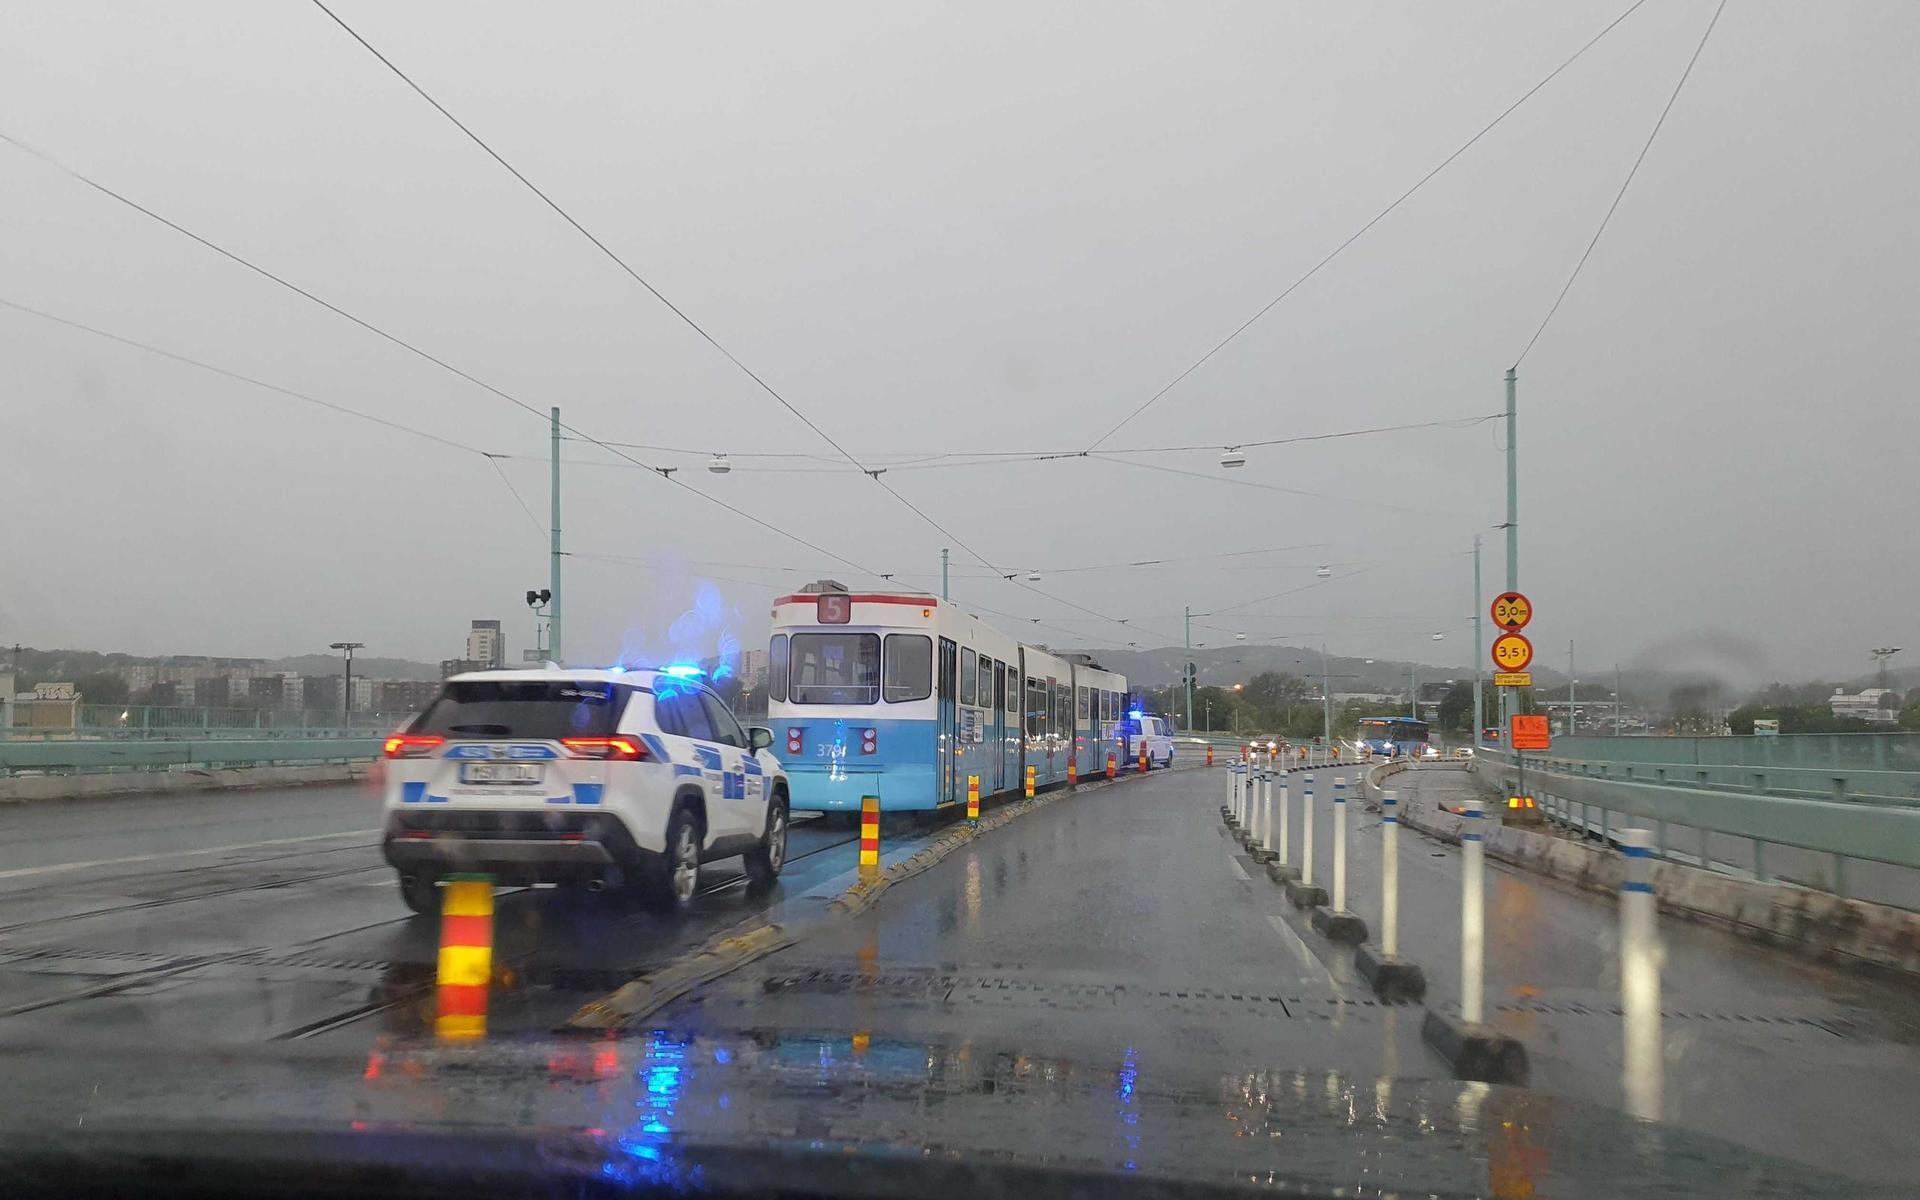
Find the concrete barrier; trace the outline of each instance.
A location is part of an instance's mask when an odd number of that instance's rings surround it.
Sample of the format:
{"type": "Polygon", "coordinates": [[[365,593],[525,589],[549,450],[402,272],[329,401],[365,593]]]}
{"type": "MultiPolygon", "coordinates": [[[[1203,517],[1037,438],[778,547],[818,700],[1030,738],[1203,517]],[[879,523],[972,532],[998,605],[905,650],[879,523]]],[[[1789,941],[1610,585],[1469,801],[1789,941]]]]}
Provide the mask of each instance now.
{"type": "Polygon", "coordinates": [[[65,800],[350,783],[367,779],[373,764],[366,762],[290,766],[184,769],[161,771],[63,775],[0,777],[0,803],[65,800]]]}
{"type": "MultiPolygon", "coordinates": [[[[1792,951],[1803,957],[1845,966],[1863,967],[1920,978],[1920,913],[1784,884],[1744,879],[1669,861],[1655,861],[1651,878],[1661,912],[1720,925],[1743,937],[1792,951]]],[[[1607,846],[1502,825],[1487,843],[1488,854],[1502,861],[1600,893],[1616,894],[1624,877],[1624,859],[1607,846]]],[[[1431,801],[1412,797],[1402,801],[1402,823],[1430,836],[1458,844],[1464,817],[1440,811],[1431,801]]],[[[1374,777],[1367,777],[1369,796],[1378,795],[1374,777]]]]}

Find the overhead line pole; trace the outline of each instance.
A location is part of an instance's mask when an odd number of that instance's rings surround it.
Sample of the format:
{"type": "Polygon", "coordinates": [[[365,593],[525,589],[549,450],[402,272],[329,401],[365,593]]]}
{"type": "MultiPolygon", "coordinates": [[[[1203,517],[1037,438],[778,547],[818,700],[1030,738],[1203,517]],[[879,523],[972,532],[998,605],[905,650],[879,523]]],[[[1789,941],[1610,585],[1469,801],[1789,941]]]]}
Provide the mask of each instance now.
{"type": "Polygon", "coordinates": [[[1474,677],[1472,742],[1477,753],[1482,747],[1482,732],[1484,728],[1484,703],[1482,679],[1482,597],[1481,556],[1482,536],[1476,532],[1474,539],[1474,588],[1473,611],[1474,644],[1473,653],[1474,677]]]}
{"type": "Polygon", "coordinates": [[[550,562],[549,655],[553,662],[562,662],[562,596],[561,487],[560,467],[561,433],[560,408],[551,407],[551,494],[550,498],[551,532],[550,562]]]}
{"type": "MultiPolygon", "coordinates": [[[[1507,500],[1505,528],[1506,540],[1506,591],[1519,592],[1518,565],[1517,423],[1517,369],[1510,367],[1505,376],[1505,399],[1507,500]]],[[[1517,707],[1518,689],[1506,688],[1501,690],[1503,725],[1511,729],[1511,718],[1517,707]]]]}
{"type": "MultiPolygon", "coordinates": [[[[1193,701],[1193,682],[1192,673],[1187,663],[1183,663],[1182,672],[1185,688],[1185,726],[1188,732],[1192,731],[1193,701]]],[[[1192,614],[1190,606],[1184,606],[1185,622],[1185,644],[1188,662],[1190,662],[1192,646],[1191,635],[1192,614]]]]}

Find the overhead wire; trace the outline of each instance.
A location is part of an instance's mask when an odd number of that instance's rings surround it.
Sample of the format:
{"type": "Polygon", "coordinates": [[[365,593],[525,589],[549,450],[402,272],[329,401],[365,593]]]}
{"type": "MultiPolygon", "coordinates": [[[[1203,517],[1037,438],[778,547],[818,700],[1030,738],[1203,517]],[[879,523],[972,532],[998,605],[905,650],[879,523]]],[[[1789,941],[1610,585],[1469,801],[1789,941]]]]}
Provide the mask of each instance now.
{"type": "MultiPolygon", "coordinates": [[[[422,359],[429,362],[540,418],[544,422],[551,416],[528,403],[303,288],[167,218],[9,134],[0,131],[1,140],[37,158],[79,182],[152,219],[259,276],[263,277],[422,359]]],[[[851,559],[781,527],[651,467],[652,473],[716,506],[842,564],[871,575],[878,574],[851,559]]],[[[639,467],[648,466],[617,448],[611,447],[572,425],[560,421],[560,427],[639,467]]]]}
{"type": "Polygon", "coordinates": [[[311,0],[316,6],[411,89],[630,277],[790,413],[857,467],[859,461],[816,423],[769,384],[681,308],[638,272],[436,99],[321,0],[311,0]]]}
{"type": "Polygon", "coordinates": [[[1561,306],[1604,233],[1632,183],[1706,46],[1726,5],[1726,0],[1719,1],[1694,50],[1627,174],[1586,247],[1550,308],[1513,364],[1516,369],[1535,345],[1561,306]]]}
{"type": "MultiPolygon", "coordinates": [[[[892,497],[982,565],[997,571],[1001,568],[883,478],[886,468],[870,469],[632,267],[532,181],[321,0],[312,0],[314,5],[505,170],[685,323],[765,392],[859,470],[873,478],[892,497]]],[[[1010,581],[1030,592],[1102,617],[1094,610],[1057,597],[1007,576],[1010,581]]],[[[1124,619],[1110,618],[1123,625],[1124,619]]]]}
{"type": "Polygon", "coordinates": [[[1299,288],[1507,118],[1513,112],[1581,57],[1613,29],[1644,4],[1646,0],[1635,1],[1567,58],[1399,196],[1222,339],[1088,446],[1089,451],[1094,450],[1145,411],[1299,288]]]}

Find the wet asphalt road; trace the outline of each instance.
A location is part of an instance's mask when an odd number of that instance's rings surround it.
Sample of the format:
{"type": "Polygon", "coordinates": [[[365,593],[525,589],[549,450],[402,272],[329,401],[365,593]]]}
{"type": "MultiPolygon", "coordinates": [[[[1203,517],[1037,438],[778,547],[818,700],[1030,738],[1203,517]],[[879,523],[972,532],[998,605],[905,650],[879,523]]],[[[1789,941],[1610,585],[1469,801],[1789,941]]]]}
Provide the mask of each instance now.
{"type": "MultiPolygon", "coordinates": [[[[134,1039],[217,1045],[307,1038],[346,1025],[417,1033],[430,1015],[438,926],[403,908],[392,871],[379,856],[379,799],[366,787],[315,788],[0,806],[0,1045],[78,1047],[134,1039]]],[[[707,866],[695,912],[686,921],[666,921],[613,898],[531,888],[502,894],[497,903],[495,960],[512,987],[501,1008],[551,992],[565,995],[560,1007],[609,989],[766,907],[746,894],[737,858],[707,866]]],[[[853,866],[854,830],[801,819],[794,824],[785,889],[803,888],[853,866]]]]}
{"type": "MultiPolygon", "coordinates": [[[[678,1130],[697,1114],[709,1132],[1085,1155],[1120,1168],[1280,1170],[1361,1183],[1475,1191],[1507,1171],[1551,1194],[1607,1194],[1627,1180],[1615,1158],[1620,1090],[1611,903],[1488,863],[1488,996],[1492,1019],[1528,1044],[1534,1080],[1527,1092],[1456,1083],[1420,1038],[1420,1008],[1376,1004],[1353,970],[1350,950],[1324,942],[1221,829],[1224,774],[1196,769],[1084,791],[1025,816],[890,890],[875,907],[700,989],[620,1039],[554,1038],[550,1029],[577,1005],[763,910],[720,864],[692,919],[674,924],[595,898],[526,891],[500,897],[490,1038],[484,1046],[436,1049],[425,1035],[436,928],[404,913],[372,833],[377,804],[357,788],[175,800],[127,809],[27,806],[0,812],[0,964],[0,1067],[17,1082],[4,1122],[109,1122],[175,1108],[196,1120],[487,1121],[579,1128],[678,1130]],[[1387,1131],[1401,1151],[1446,1147],[1441,1159],[1356,1158],[1356,1135],[1387,1131]]],[[[1710,930],[1665,921],[1669,1141],[1713,1193],[1744,1194],[1764,1152],[1857,1179],[1920,1178],[1919,1012],[1912,995],[1762,951],[1710,930]],[[1692,1130],[1737,1144],[1731,1169],[1692,1130]]],[[[1402,952],[1427,968],[1432,1003],[1449,1006],[1457,990],[1458,851],[1406,831],[1402,843],[1402,952]]],[[[848,875],[852,830],[800,828],[772,916],[848,875]]],[[[1349,907],[1378,922],[1377,820],[1354,805],[1349,907]]],[[[1331,807],[1321,771],[1317,828],[1322,880],[1331,854],[1331,807]]],[[[1441,776],[1402,776],[1402,788],[1453,786],[1441,776]]],[[[1668,1182],[1670,1164],[1655,1156],[1648,1179],[1668,1182]]]]}

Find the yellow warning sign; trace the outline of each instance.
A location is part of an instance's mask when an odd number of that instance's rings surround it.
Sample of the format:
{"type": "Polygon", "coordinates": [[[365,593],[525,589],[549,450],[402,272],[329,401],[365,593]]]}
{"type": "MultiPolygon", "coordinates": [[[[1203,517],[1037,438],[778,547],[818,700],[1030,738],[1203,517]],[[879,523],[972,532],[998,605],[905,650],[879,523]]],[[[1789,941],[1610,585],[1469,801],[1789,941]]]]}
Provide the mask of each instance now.
{"type": "Polygon", "coordinates": [[[1493,684],[1497,687],[1532,687],[1532,677],[1530,672],[1495,672],[1493,676],[1493,684]]]}

